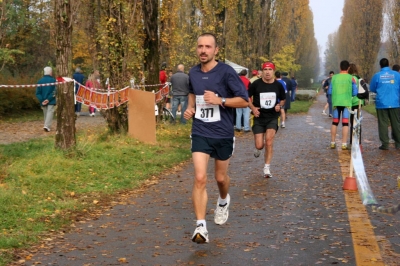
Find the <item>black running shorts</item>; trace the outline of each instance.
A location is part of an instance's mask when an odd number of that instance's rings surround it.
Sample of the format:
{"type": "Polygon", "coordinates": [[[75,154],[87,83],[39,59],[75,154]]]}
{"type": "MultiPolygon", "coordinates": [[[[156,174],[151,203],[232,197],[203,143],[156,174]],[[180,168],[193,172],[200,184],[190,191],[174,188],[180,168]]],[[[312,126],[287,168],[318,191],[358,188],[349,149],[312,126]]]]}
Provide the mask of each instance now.
{"type": "Polygon", "coordinates": [[[209,138],[196,135],[191,136],[192,141],[192,145],[191,152],[200,152],[204,153],[209,154],[212,158],[223,161],[229,159],[233,155],[234,147],[234,141],[235,141],[234,137],[232,138],[216,139],[218,138],[209,138]]]}
{"type": "Polygon", "coordinates": [[[268,130],[266,129],[274,129],[277,131],[279,127],[278,126],[278,118],[266,118],[254,117],[253,124],[252,128],[253,134],[257,134],[264,133],[268,130]]]}

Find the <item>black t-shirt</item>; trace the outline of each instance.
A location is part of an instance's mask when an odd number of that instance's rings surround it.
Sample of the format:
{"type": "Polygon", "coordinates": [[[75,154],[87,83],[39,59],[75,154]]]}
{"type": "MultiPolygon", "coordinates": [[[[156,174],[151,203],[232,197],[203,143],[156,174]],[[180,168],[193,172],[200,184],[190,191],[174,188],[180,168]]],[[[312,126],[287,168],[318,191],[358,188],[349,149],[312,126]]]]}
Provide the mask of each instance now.
{"type": "Polygon", "coordinates": [[[262,78],[255,80],[252,84],[251,82],[248,92],[250,97],[252,97],[252,102],[255,107],[260,107],[260,118],[271,118],[279,116],[279,112],[275,112],[275,106],[281,101],[286,99],[285,89],[281,83],[275,80],[273,83],[265,83],[262,78]]]}
{"type": "MultiPolygon", "coordinates": [[[[196,95],[196,112],[200,112],[204,108],[199,108],[198,99],[200,104],[200,102],[205,90],[213,91],[220,97],[231,98],[236,97],[240,97],[247,101],[248,99],[247,92],[245,87],[239,76],[232,67],[219,61],[216,66],[208,72],[201,71],[201,64],[192,67],[189,73],[189,93],[196,95]]],[[[213,118],[217,115],[220,116],[220,120],[212,122],[200,119],[195,115],[192,126],[192,134],[212,138],[230,138],[234,137],[234,118],[233,114],[234,108],[228,107],[224,107],[220,106],[214,106],[216,109],[205,114],[209,118],[213,118]]]]}

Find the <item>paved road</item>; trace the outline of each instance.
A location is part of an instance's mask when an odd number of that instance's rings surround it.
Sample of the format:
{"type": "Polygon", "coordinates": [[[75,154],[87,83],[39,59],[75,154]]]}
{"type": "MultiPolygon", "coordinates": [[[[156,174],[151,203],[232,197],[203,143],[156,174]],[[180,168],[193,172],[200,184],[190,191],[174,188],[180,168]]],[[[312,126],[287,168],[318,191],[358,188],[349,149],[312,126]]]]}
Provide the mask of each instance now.
{"type": "MultiPolygon", "coordinates": [[[[253,138],[251,134],[238,134],[235,152],[230,164],[231,192],[230,218],[226,224],[218,226],[213,223],[213,212],[218,195],[215,183],[210,177],[208,188],[209,197],[207,223],[210,236],[210,244],[199,245],[189,241],[195,227],[195,217],[192,209],[191,194],[193,167],[190,162],[177,171],[158,177],[146,188],[137,191],[130,197],[118,202],[96,220],[82,220],[74,224],[72,231],[44,241],[40,248],[30,252],[32,258],[23,265],[122,265],[320,265],[338,264],[353,265],[399,265],[400,248],[399,215],[395,216],[373,213],[362,205],[357,192],[346,192],[342,190],[343,179],[348,172],[350,151],[329,150],[330,135],[329,131],[331,120],[321,114],[325,99],[322,94],[306,115],[289,115],[285,128],[278,131],[274,148],[274,155],[271,170],[274,177],[270,179],[262,178],[263,158],[253,158],[253,138]]],[[[397,187],[396,177],[400,171],[400,152],[396,150],[378,151],[377,123],[374,117],[365,113],[363,124],[363,157],[371,187],[380,203],[386,205],[397,203],[400,198],[400,191],[397,187]]],[[[213,166],[211,162],[209,172],[212,176],[213,166]]]]}

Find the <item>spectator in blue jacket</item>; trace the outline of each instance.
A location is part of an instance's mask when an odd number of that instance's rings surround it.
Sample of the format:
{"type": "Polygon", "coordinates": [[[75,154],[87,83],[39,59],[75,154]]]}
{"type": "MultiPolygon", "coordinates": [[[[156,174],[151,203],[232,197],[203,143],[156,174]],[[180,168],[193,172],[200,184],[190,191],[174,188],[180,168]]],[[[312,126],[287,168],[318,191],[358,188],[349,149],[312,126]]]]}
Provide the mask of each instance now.
{"type": "MultiPolygon", "coordinates": [[[[79,83],[82,84],[82,85],[84,84],[84,80],[85,78],[80,67],[78,67],[75,69],[75,73],[73,75],[73,79],[78,82],[75,85],[75,95],[76,95],[80,86],[79,83]]],[[[81,111],[81,105],[83,105],[79,102],[76,102],[75,105],[75,112],[77,116],[79,116],[81,111]]]]}
{"type": "Polygon", "coordinates": [[[378,120],[378,128],[381,145],[378,149],[385,150],[389,150],[389,144],[388,127],[390,122],[392,130],[392,134],[395,144],[396,149],[400,149],[400,122],[399,118],[400,104],[400,73],[389,68],[389,62],[387,58],[382,58],[379,63],[382,70],[374,75],[370,83],[370,91],[376,93],[376,102],[375,102],[378,120]]]}
{"type": "Polygon", "coordinates": [[[45,84],[41,86],[39,85],[36,90],[36,96],[40,103],[43,110],[44,116],[44,126],[43,128],[45,132],[50,132],[50,130],[53,118],[56,102],[56,85],[55,87],[56,79],[52,75],[52,67],[44,67],[44,76],[39,80],[37,84],[45,84]]]}

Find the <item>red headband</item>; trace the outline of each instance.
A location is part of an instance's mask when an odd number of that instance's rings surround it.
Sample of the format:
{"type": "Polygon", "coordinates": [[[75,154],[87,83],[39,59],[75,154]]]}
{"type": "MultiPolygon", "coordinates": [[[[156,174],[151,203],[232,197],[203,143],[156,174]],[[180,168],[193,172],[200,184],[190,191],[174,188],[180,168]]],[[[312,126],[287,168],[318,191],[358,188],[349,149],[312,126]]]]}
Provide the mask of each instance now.
{"type": "Polygon", "coordinates": [[[262,65],[262,69],[264,69],[268,67],[269,68],[273,68],[271,69],[275,70],[275,65],[271,62],[266,62],[262,65]]]}

